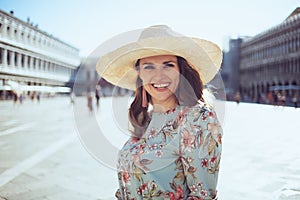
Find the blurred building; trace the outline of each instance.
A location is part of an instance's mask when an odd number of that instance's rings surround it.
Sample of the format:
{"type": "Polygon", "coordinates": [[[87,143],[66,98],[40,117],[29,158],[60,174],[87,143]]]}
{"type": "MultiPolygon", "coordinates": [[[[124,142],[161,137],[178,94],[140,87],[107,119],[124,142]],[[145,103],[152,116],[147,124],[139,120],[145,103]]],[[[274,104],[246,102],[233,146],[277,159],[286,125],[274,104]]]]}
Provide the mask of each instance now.
{"type": "Polygon", "coordinates": [[[240,48],[242,41],[241,37],[237,39],[232,39],[229,41],[229,45],[230,51],[226,52],[223,52],[223,56],[222,69],[221,74],[222,72],[222,78],[224,82],[227,98],[232,99],[235,93],[235,92],[239,90],[239,76],[240,56],[240,48]]]}
{"type": "Polygon", "coordinates": [[[253,37],[238,38],[230,41],[230,48],[229,52],[225,54],[227,61],[223,66],[226,76],[232,76],[232,79],[228,78],[229,81],[225,84],[228,90],[232,92],[240,92],[245,102],[246,101],[263,103],[268,102],[267,96],[270,92],[274,95],[274,91],[285,94],[288,102],[296,94],[298,95],[300,88],[300,8],[297,8],[281,23],[274,27],[253,37]]]}
{"type": "Polygon", "coordinates": [[[73,90],[76,96],[86,95],[89,93],[94,93],[97,85],[101,87],[100,95],[103,96],[110,96],[114,95],[121,96],[130,93],[128,90],[123,88],[117,87],[111,84],[101,77],[99,76],[96,70],[96,65],[99,58],[99,56],[90,55],[82,61],[80,67],[79,67],[74,80],[73,90]]]}
{"type": "Polygon", "coordinates": [[[36,93],[45,94],[66,93],[70,92],[70,86],[68,83],[71,77],[80,64],[79,51],[78,49],[52,36],[41,30],[28,19],[27,22],[22,21],[14,16],[12,11],[9,13],[0,10],[0,98],[9,98],[14,94],[32,95],[36,93]]]}

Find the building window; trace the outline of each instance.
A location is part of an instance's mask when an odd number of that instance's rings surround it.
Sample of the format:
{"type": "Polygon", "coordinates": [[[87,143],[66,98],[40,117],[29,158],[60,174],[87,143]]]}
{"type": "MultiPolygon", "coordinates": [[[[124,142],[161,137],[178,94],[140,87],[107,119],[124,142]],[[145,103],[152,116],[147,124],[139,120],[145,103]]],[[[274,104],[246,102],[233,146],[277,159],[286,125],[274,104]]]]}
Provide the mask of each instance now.
{"type": "Polygon", "coordinates": [[[3,55],[3,50],[5,49],[1,48],[0,49],[0,64],[4,63],[3,62],[3,57],[2,59],[3,55]]]}
{"type": "Polygon", "coordinates": [[[27,67],[30,68],[30,61],[31,57],[29,56],[28,55],[27,62],[27,67]]]}
{"type": "Polygon", "coordinates": [[[21,57],[21,66],[22,68],[26,65],[24,63],[25,57],[26,56],[22,54],[21,57]]]}
{"type": "Polygon", "coordinates": [[[7,58],[6,56],[7,61],[7,65],[10,65],[10,60],[11,54],[10,56],[10,51],[7,51],[7,58]]]}
{"type": "Polygon", "coordinates": [[[17,61],[18,53],[15,52],[14,58],[14,62],[15,66],[18,64],[17,61]]]}
{"type": "Polygon", "coordinates": [[[35,71],[36,65],[36,58],[33,58],[33,68],[35,71]]]}

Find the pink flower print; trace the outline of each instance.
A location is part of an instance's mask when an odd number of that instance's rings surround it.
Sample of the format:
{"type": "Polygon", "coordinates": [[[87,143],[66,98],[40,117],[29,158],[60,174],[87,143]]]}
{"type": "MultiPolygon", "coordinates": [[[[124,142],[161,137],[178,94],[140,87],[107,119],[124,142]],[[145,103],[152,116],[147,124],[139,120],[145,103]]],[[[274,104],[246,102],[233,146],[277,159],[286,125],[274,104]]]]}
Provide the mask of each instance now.
{"type": "Polygon", "coordinates": [[[215,115],[213,114],[215,113],[210,111],[208,114],[209,117],[214,117],[215,115]]]}
{"type": "Polygon", "coordinates": [[[183,121],[184,117],[186,113],[186,112],[190,109],[186,108],[182,110],[181,110],[178,115],[176,119],[177,124],[179,124],[180,125],[183,121]]]}
{"type": "Polygon", "coordinates": [[[201,166],[204,167],[208,167],[208,160],[206,159],[202,159],[201,162],[201,166]]]}
{"type": "Polygon", "coordinates": [[[157,150],[156,153],[156,157],[157,157],[161,158],[163,155],[163,151],[161,150],[157,150]]]}
{"type": "Polygon", "coordinates": [[[150,129],[148,139],[154,138],[157,134],[157,130],[155,128],[151,128],[151,131],[150,129]]]}
{"type": "Polygon", "coordinates": [[[141,144],[136,146],[135,145],[135,149],[137,153],[143,154],[145,152],[144,149],[146,146],[146,144],[141,144]]]}
{"type": "Polygon", "coordinates": [[[159,144],[158,147],[160,149],[164,148],[165,144],[159,144]]]}
{"type": "Polygon", "coordinates": [[[196,192],[197,194],[198,189],[196,185],[191,185],[190,188],[191,192],[195,194],[196,192]]]}
{"type": "Polygon", "coordinates": [[[188,197],[188,199],[186,200],[204,200],[202,198],[198,197],[188,197]]]}
{"type": "Polygon", "coordinates": [[[176,188],[176,189],[175,193],[171,192],[169,192],[169,199],[172,200],[179,200],[184,198],[184,192],[180,185],[179,184],[176,188]]]}
{"type": "Polygon", "coordinates": [[[128,183],[126,182],[130,181],[130,176],[128,172],[123,170],[122,173],[122,177],[125,183],[128,183]]]}
{"type": "Polygon", "coordinates": [[[215,163],[215,162],[217,158],[216,156],[213,156],[210,160],[211,163],[215,163]]]}
{"type": "Polygon", "coordinates": [[[182,133],[181,142],[183,145],[184,149],[185,149],[190,152],[193,150],[191,149],[195,149],[195,142],[196,138],[195,135],[194,135],[186,130],[185,128],[182,133]]]}
{"type": "Polygon", "coordinates": [[[152,150],[150,151],[157,149],[157,144],[152,144],[150,145],[149,146],[149,150],[152,150]]]}
{"type": "Polygon", "coordinates": [[[132,137],[131,139],[131,143],[136,143],[141,139],[137,137],[136,137],[132,137]]]}
{"type": "Polygon", "coordinates": [[[187,162],[190,163],[194,161],[195,160],[191,157],[189,155],[186,159],[187,162]]]}
{"type": "Polygon", "coordinates": [[[206,197],[208,194],[209,193],[205,190],[201,190],[201,192],[200,192],[202,196],[206,197]]]}
{"type": "Polygon", "coordinates": [[[219,138],[220,136],[219,125],[214,123],[208,123],[207,126],[207,130],[211,132],[214,138],[217,138],[215,139],[220,140],[219,138]]]}
{"type": "Polygon", "coordinates": [[[147,183],[142,184],[137,190],[137,194],[139,195],[142,195],[144,191],[145,191],[147,187],[147,183]]]}
{"type": "Polygon", "coordinates": [[[203,114],[201,118],[203,122],[204,121],[208,119],[207,118],[208,116],[204,114],[203,114]]]}
{"type": "Polygon", "coordinates": [[[202,182],[198,182],[197,186],[200,188],[204,187],[203,186],[203,183],[202,182]]]}

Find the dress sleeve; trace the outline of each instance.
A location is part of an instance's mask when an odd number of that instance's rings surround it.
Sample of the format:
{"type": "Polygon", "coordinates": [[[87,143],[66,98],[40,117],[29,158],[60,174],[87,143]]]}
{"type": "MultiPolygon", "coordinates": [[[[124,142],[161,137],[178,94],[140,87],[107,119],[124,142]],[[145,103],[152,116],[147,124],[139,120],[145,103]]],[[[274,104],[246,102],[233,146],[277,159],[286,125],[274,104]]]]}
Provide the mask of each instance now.
{"type": "Polygon", "coordinates": [[[215,113],[212,109],[207,109],[199,108],[193,110],[186,118],[185,124],[180,132],[181,139],[180,140],[180,148],[182,156],[181,158],[186,182],[188,189],[188,199],[193,200],[208,200],[217,199],[217,189],[216,191],[221,154],[222,144],[222,129],[215,113]]]}

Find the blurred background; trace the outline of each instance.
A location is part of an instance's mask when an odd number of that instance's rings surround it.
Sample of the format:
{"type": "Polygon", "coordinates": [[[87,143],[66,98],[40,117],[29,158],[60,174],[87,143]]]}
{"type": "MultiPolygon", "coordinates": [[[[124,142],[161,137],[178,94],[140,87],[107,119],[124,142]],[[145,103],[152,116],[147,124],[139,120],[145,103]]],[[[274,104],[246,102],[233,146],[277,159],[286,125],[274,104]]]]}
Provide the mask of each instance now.
{"type": "MultiPolygon", "coordinates": [[[[204,1],[200,0],[174,1],[119,0],[107,1],[86,0],[44,1],[0,0],[0,175],[0,199],[112,199],[117,186],[117,179],[115,171],[94,159],[77,137],[78,130],[76,114],[73,109],[75,105],[80,105],[82,120],[87,123],[94,116],[105,130],[119,132],[113,125],[112,99],[126,99],[131,96],[132,92],[122,88],[115,88],[95,72],[95,65],[98,58],[93,53],[103,42],[123,32],[147,27],[156,24],[165,24],[180,33],[213,41],[219,45],[223,51],[223,61],[219,75],[207,85],[221,85],[223,92],[216,96],[226,107],[223,163],[219,187],[221,199],[300,199],[300,176],[297,143],[300,142],[298,121],[299,117],[300,73],[300,2],[295,0],[236,1],[204,1]]],[[[115,147],[120,148],[126,137],[123,133],[115,147]]],[[[117,136],[112,136],[113,140],[117,140],[117,136]]]]}

